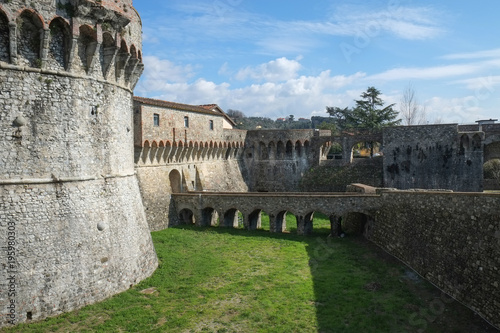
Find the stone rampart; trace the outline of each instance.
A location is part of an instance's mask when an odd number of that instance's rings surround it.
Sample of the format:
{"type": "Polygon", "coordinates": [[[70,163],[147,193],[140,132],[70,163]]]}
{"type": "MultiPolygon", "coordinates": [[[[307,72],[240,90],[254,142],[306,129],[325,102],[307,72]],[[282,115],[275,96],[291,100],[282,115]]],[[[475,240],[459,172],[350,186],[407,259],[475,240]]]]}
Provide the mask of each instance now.
{"type": "Polygon", "coordinates": [[[478,313],[496,326],[500,328],[500,196],[477,193],[404,192],[396,191],[382,194],[383,206],[377,213],[368,238],[413,268],[422,276],[446,292],[478,313]]]}
{"type": "Polygon", "coordinates": [[[153,273],[157,260],[147,225],[134,168],[132,108],[132,91],[142,71],[140,20],[130,1],[31,1],[14,0],[0,3],[0,244],[0,326],[45,318],[98,301],[124,290],[153,273]]]}
{"type": "Polygon", "coordinates": [[[179,224],[179,220],[176,212],[175,204],[171,199],[173,193],[192,191],[230,191],[243,192],[249,190],[240,170],[239,160],[235,159],[211,159],[211,160],[181,163],[160,164],[143,166],[136,167],[148,223],[151,231],[162,230],[170,226],[179,224]]]}
{"type": "Polygon", "coordinates": [[[322,147],[325,143],[330,141],[330,131],[324,132],[313,130],[257,130],[248,132],[245,142],[245,150],[243,162],[248,174],[249,187],[251,191],[273,192],[294,191],[298,189],[300,180],[306,171],[312,167],[318,165],[323,153],[322,147]]]}
{"type": "Polygon", "coordinates": [[[70,311],[100,301],[126,289],[152,274],[156,267],[157,261],[145,219],[136,178],[129,177],[70,182],[0,186],[0,238],[2,244],[0,278],[0,326],[41,319],[70,311]]]}
{"type": "Polygon", "coordinates": [[[459,132],[456,124],[446,125],[412,126],[388,128],[384,130],[384,186],[402,189],[418,188],[431,189],[447,189],[459,191],[481,192],[483,188],[482,184],[483,148],[482,144],[484,137],[484,132],[459,132]]]}

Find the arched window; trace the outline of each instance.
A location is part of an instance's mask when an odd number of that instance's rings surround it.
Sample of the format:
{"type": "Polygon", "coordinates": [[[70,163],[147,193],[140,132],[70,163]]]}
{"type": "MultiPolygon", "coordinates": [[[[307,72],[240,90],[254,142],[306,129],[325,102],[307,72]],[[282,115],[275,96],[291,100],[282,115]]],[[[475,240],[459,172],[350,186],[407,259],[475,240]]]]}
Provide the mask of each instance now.
{"type": "Polygon", "coordinates": [[[0,12],[0,61],[6,62],[10,62],[10,52],[9,47],[10,43],[9,39],[10,39],[9,29],[7,16],[1,11],[0,12]]]}
{"type": "Polygon", "coordinates": [[[33,12],[26,10],[17,19],[18,32],[17,41],[19,65],[23,65],[33,67],[41,67],[40,47],[41,43],[41,35],[43,24],[39,17],[33,12]]]}
{"type": "Polygon", "coordinates": [[[110,32],[103,32],[103,41],[100,48],[100,60],[101,68],[104,78],[108,78],[108,74],[111,78],[114,74],[114,66],[111,66],[114,58],[116,49],[115,45],[115,41],[110,32]]]}
{"type": "Polygon", "coordinates": [[[63,70],[67,69],[68,62],[69,56],[70,40],[70,36],[69,25],[61,18],[56,18],[51,22],[49,27],[50,31],[50,36],[49,53],[47,67],[53,70],[63,70]]]}
{"type": "Polygon", "coordinates": [[[97,46],[97,36],[95,31],[89,26],[84,25],[80,27],[80,35],[78,39],[78,57],[81,63],[81,67],[80,72],[84,72],[87,73],[91,70],[93,57],[97,46]]]}

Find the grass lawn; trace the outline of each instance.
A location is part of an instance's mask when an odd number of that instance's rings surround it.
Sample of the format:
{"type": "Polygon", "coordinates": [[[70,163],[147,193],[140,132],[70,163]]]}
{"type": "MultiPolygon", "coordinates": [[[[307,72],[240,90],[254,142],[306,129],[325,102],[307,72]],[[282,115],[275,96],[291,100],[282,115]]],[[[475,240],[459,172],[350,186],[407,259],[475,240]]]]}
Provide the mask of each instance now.
{"type": "MultiPolygon", "coordinates": [[[[172,228],[152,234],[160,264],[154,275],[129,290],[101,303],[37,323],[22,325],[4,331],[7,332],[253,332],[434,332],[497,332],[466,308],[446,297],[399,262],[360,237],[327,238],[329,221],[321,218],[315,220],[315,235],[307,237],[299,236],[292,233],[272,234],[263,230],[251,231],[235,229],[186,227],[172,228]]],[[[293,230],[293,218],[290,217],[288,228],[293,230]]],[[[263,229],[269,224],[263,219],[263,229]]]]}

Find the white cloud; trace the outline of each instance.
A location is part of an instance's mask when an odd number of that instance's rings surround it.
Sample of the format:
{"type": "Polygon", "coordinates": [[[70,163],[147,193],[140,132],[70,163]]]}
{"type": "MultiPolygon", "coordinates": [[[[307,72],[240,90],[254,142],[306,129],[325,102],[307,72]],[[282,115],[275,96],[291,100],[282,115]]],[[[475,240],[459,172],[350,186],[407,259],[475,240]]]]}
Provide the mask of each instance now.
{"type": "Polygon", "coordinates": [[[470,124],[474,122],[479,119],[491,118],[481,107],[481,100],[474,96],[464,96],[466,97],[451,98],[434,97],[426,101],[426,110],[429,120],[431,123],[438,119],[446,123],[470,124]]]}
{"type": "Polygon", "coordinates": [[[453,81],[452,83],[463,85],[468,89],[473,90],[479,92],[484,91],[488,91],[492,94],[495,90],[495,87],[500,85],[500,76],[496,76],[490,75],[491,76],[477,77],[460,80],[453,81]]]}
{"type": "Polygon", "coordinates": [[[186,82],[195,75],[193,66],[191,65],[179,66],[168,60],[162,59],[155,56],[144,56],[143,61],[145,66],[145,70],[137,87],[136,91],[141,94],[147,94],[148,92],[161,90],[170,83],[175,82],[175,83],[186,82]]]}
{"type": "Polygon", "coordinates": [[[480,64],[466,64],[462,65],[449,65],[430,67],[424,68],[426,67],[397,68],[389,70],[378,74],[372,75],[367,78],[369,80],[400,80],[423,79],[437,79],[457,76],[475,73],[483,68],[480,64]]]}
{"type": "Polygon", "coordinates": [[[247,67],[241,70],[236,74],[235,78],[238,80],[254,79],[259,81],[263,80],[271,82],[279,82],[289,80],[297,77],[299,71],[302,67],[298,61],[294,60],[290,60],[284,57],[283,57],[255,67],[247,67]]]}
{"type": "Polygon", "coordinates": [[[500,47],[499,49],[485,50],[475,52],[467,53],[461,53],[449,54],[442,57],[442,59],[453,60],[465,60],[487,58],[496,58],[496,59],[500,58],[500,47]]]}
{"type": "MultiPolygon", "coordinates": [[[[366,75],[362,73],[358,73],[348,76],[343,75],[333,76],[329,70],[321,72],[318,76],[296,76],[301,64],[296,60],[290,60],[282,58],[254,68],[242,73],[243,76],[248,75],[269,80],[261,83],[256,83],[239,88],[232,88],[228,82],[219,84],[203,79],[199,79],[191,83],[181,80],[171,80],[169,75],[146,75],[141,79],[140,88],[136,89],[137,94],[177,102],[191,104],[203,104],[216,103],[225,108],[238,109],[250,116],[264,116],[274,118],[286,116],[293,114],[297,117],[309,117],[313,114],[321,114],[326,116],[325,107],[331,105],[347,105],[352,102],[351,95],[342,91],[346,87],[356,83],[366,75]]],[[[169,62],[165,63],[158,59],[149,59],[152,64],[166,64],[180,72],[186,71],[190,73],[189,68],[175,66],[169,62]]]]}

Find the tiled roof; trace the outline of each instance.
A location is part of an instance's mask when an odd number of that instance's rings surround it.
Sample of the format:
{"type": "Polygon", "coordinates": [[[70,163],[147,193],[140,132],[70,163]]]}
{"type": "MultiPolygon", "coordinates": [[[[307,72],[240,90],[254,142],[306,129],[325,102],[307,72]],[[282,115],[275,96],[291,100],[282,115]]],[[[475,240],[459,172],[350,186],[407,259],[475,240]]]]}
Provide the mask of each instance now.
{"type": "Polygon", "coordinates": [[[161,100],[142,97],[134,96],[134,101],[149,105],[168,108],[185,111],[195,112],[208,114],[220,116],[224,116],[224,114],[219,113],[221,112],[212,111],[212,108],[208,108],[201,106],[191,105],[185,104],[166,101],[161,100]]]}
{"type": "Polygon", "coordinates": [[[208,104],[204,105],[201,105],[199,106],[209,110],[213,110],[213,109],[218,107],[218,105],[216,104],[208,104]]]}

